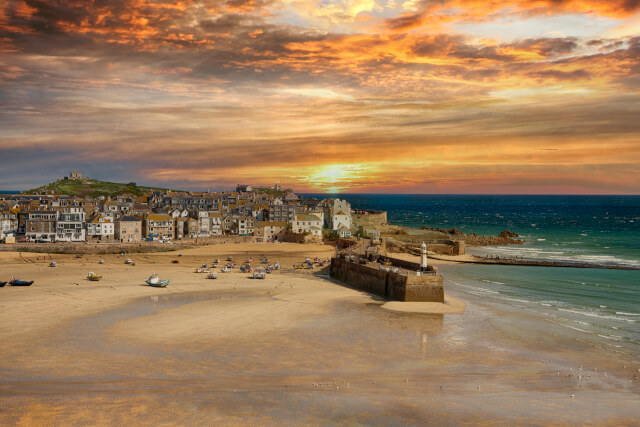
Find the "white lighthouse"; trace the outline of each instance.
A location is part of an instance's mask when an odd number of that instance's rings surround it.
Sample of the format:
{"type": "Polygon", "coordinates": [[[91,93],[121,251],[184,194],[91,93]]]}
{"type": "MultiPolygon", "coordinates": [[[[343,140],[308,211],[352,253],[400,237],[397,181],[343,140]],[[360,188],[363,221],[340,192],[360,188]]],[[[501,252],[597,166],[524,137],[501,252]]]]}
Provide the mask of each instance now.
{"type": "Polygon", "coordinates": [[[420,270],[423,271],[427,271],[427,246],[424,240],[421,246],[421,257],[420,270]]]}

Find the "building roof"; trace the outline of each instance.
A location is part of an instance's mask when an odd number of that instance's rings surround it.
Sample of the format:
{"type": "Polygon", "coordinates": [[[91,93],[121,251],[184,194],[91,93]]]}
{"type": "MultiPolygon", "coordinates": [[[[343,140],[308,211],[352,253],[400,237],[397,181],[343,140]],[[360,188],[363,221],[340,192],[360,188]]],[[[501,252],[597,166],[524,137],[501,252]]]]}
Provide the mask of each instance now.
{"type": "Polygon", "coordinates": [[[300,214],[296,215],[296,220],[299,221],[321,221],[321,219],[315,215],[307,214],[300,214]]]}
{"type": "Polygon", "coordinates": [[[122,222],[141,222],[141,220],[133,216],[129,215],[124,215],[126,216],[123,216],[117,221],[122,222]]]}
{"type": "Polygon", "coordinates": [[[87,222],[92,224],[101,223],[111,223],[113,222],[102,215],[100,214],[98,214],[94,216],[87,222]],[[99,220],[102,219],[102,221],[99,220]]]}
{"type": "Polygon", "coordinates": [[[162,214],[149,214],[147,217],[148,220],[159,221],[172,221],[173,219],[170,215],[162,214]]]}

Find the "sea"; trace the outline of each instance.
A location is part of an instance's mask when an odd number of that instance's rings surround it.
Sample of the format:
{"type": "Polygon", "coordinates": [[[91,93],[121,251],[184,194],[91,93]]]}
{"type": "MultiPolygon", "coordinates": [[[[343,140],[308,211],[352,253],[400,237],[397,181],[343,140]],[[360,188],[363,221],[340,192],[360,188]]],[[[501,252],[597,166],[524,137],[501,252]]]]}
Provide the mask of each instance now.
{"type": "MultiPolygon", "coordinates": [[[[387,211],[389,223],[410,227],[458,228],[464,232],[495,236],[505,229],[517,233],[527,244],[479,248],[467,248],[467,252],[479,256],[493,256],[611,266],[640,267],[640,196],[452,195],[308,194],[304,197],[337,197],[348,200],[354,208],[387,211]]],[[[620,353],[628,360],[640,363],[640,270],[627,270],[487,265],[469,265],[441,266],[448,291],[495,307],[537,316],[559,328],[566,328],[567,335],[601,349],[620,353]]]]}

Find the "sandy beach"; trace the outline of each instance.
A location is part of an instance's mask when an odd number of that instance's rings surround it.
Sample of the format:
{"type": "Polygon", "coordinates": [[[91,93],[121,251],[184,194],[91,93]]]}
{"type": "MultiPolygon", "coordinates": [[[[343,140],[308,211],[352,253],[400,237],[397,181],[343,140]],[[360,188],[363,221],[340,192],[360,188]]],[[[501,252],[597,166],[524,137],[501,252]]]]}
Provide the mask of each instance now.
{"type": "Polygon", "coordinates": [[[505,313],[447,294],[446,304],[431,308],[428,303],[389,302],[329,280],[327,270],[293,271],[292,266],[308,257],[330,258],[335,248],[321,245],[273,244],[226,244],[165,253],[130,255],[137,265],[126,265],[118,255],[57,255],[0,253],[0,281],[12,276],[36,281],[30,288],[8,287],[0,289],[1,323],[0,423],[6,425],[110,425],[123,423],[175,425],[245,424],[249,425],[386,424],[565,424],[632,425],[640,418],[637,382],[628,383],[633,365],[623,369],[602,358],[577,356],[546,343],[539,348],[502,326],[504,322],[533,322],[529,317],[505,313]],[[256,280],[236,271],[210,281],[193,269],[231,255],[238,263],[251,256],[258,262],[262,254],[282,265],[284,270],[268,275],[267,280],[256,280]],[[143,279],[155,271],[172,282],[166,289],[145,287],[143,279]],[[579,382],[572,374],[581,362],[590,370],[588,379],[579,382]],[[85,280],[89,270],[105,276],[99,283],[85,280]],[[592,369],[609,370],[607,381],[592,369]],[[57,268],[47,267],[51,259],[59,263],[57,268]]]}

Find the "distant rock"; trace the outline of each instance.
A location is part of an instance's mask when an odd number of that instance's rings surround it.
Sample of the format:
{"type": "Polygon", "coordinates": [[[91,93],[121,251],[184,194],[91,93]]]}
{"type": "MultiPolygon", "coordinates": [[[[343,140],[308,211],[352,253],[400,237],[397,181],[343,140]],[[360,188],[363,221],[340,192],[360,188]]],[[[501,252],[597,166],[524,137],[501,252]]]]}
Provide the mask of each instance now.
{"type": "Polygon", "coordinates": [[[498,237],[509,238],[513,238],[520,237],[519,235],[515,233],[508,230],[503,230],[498,236],[498,237]]]}
{"type": "Polygon", "coordinates": [[[454,235],[452,236],[463,237],[465,236],[465,233],[460,230],[456,228],[452,228],[454,229],[449,230],[449,234],[454,235]]]}

